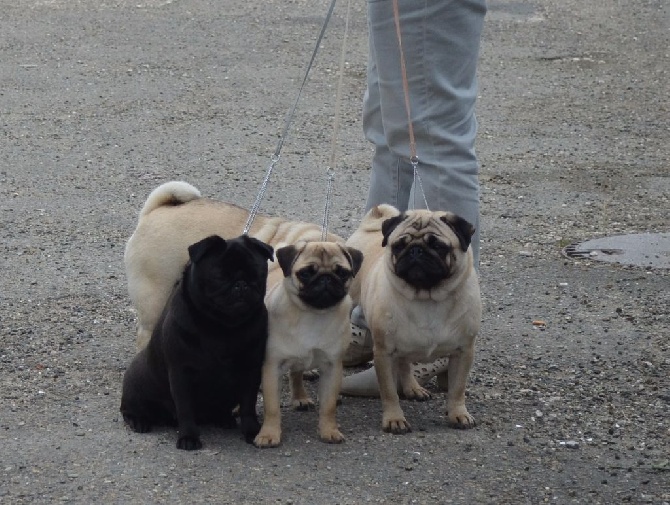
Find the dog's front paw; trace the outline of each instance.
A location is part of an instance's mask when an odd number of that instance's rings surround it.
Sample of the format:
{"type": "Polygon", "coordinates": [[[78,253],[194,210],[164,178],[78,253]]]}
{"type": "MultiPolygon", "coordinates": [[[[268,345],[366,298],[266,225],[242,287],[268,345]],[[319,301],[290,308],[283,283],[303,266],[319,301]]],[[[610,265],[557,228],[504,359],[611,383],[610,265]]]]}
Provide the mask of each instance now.
{"type": "Polygon", "coordinates": [[[338,444],[344,442],[345,438],[344,436],[338,429],[334,428],[334,429],[321,430],[320,435],[320,440],[326,443],[334,444],[338,444]]]}
{"type": "Polygon", "coordinates": [[[395,434],[405,434],[411,432],[411,427],[404,417],[403,415],[402,417],[392,418],[384,418],[382,424],[382,428],[384,432],[395,434]]]}
{"type": "Polygon", "coordinates": [[[403,390],[403,394],[405,398],[409,400],[420,401],[426,401],[432,398],[432,396],[428,390],[417,384],[415,387],[409,388],[403,390]]]}
{"type": "Polygon", "coordinates": [[[447,416],[449,426],[459,429],[466,429],[473,428],[476,424],[474,417],[470,415],[466,408],[464,406],[448,410],[446,414],[447,416]]]}
{"type": "Polygon", "coordinates": [[[149,420],[143,417],[125,414],[123,414],[123,419],[134,432],[141,433],[146,433],[150,431],[152,426],[149,420]]]}
{"type": "Polygon", "coordinates": [[[292,409],[299,411],[307,411],[315,409],[315,405],[313,401],[309,398],[297,398],[292,400],[292,409]]]}
{"type": "Polygon", "coordinates": [[[188,435],[183,435],[178,438],[176,446],[179,449],[191,451],[194,450],[198,450],[202,448],[202,442],[198,436],[188,435]]]}
{"type": "Polygon", "coordinates": [[[245,416],[240,418],[240,426],[246,443],[254,443],[255,438],[261,429],[261,426],[258,420],[255,416],[245,416]]]}
{"type": "Polygon", "coordinates": [[[261,448],[271,448],[279,446],[281,442],[280,431],[274,429],[262,428],[260,432],[255,438],[253,442],[256,447],[261,448]]]}

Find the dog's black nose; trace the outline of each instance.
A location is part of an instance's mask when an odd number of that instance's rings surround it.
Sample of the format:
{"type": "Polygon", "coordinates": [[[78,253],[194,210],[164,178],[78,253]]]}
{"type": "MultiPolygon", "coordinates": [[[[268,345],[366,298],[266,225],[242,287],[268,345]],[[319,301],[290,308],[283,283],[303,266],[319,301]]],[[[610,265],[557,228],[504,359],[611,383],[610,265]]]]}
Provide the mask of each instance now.
{"type": "Polygon", "coordinates": [[[332,278],[328,275],[324,275],[319,278],[318,282],[320,286],[325,287],[326,287],[330,286],[332,282],[332,278]]]}
{"type": "Polygon", "coordinates": [[[410,259],[415,260],[417,260],[422,258],[424,254],[424,249],[419,246],[412,246],[408,251],[407,253],[410,259]]]}
{"type": "Polygon", "coordinates": [[[239,280],[235,282],[233,286],[233,290],[236,292],[240,292],[245,291],[248,287],[247,282],[243,280],[239,280]]]}

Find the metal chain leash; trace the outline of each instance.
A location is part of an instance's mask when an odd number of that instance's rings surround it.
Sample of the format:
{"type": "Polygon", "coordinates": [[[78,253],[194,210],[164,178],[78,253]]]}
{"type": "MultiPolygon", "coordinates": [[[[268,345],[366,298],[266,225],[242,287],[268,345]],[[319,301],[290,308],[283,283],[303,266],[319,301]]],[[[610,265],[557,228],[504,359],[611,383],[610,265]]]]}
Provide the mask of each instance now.
{"type": "Polygon", "coordinates": [[[329,167],[327,170],[327,182],[326,195],[322,225],[322,241],[327,241],[329,219],[330,215],[330,211],[332,198],[332,190],[334,179],[334,171],[329,167]]]}
{"type": "Polygon", "coordinates": [[[257,214],[264,196],[272,173],[281,156],[281,151],[284,143],[288,135],[289,129],[292,122],[303,90],[306,84],[309,74],[314,62],[321,43],[335,6],[336,0],[332,0],[327,13],[308,65],[294,103],[287,116],[282,133],[280,136],[277,146],[266,171],[266,174],[260,188],[255,201],[251,209],[242,233],[247,235],[257,214]]]}
{"type": "Polygon", "coordinates": [[[351,9],[351,0],[348,0],[344,31],[340,56],[338,83],[336,93],[336,102],[333,125],[333,133],[331,147],[330,165],[327,168],[326,174],[327,176],[327,183],[325,205],[322,226],[322,241],[326,240],[328,232],[330,213],[332,198],[332,191],[334,179],[334,168],[336,164],[337,143],[340,124],[342,87],[345,63],[346,49],[351,9]]]}

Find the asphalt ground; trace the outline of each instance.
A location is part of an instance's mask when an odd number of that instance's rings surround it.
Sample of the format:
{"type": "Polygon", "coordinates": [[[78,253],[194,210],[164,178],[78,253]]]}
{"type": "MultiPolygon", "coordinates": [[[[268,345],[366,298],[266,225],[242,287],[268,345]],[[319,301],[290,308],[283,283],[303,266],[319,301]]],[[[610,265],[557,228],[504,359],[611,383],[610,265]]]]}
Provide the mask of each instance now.
{"type": "MultiPolygon", "coordinates": [[[[244,443],[237,431],[204,430],[202,451],[177,451],[174,429],[136,435],[124,425],[118,413],[122,375],[134,352],[135,316],[128,300],[122,254],[144,199],[162,181],[186,179],[206,195],[251,207],[300,84],[328,3],[298,0],[260,2],[193,0],[176,1],[0,0],[0,224],[2,267],[0,297],[0,502],[10,504],[83,503],[584,503],[670,503],[670,319],[670,281],[668,269],[619,265],[562,255],[565,245],[614,235],[669,232],[669,4],[664,0],[490,2],[481,55],[478,152],[481,160],[483,325],[467,400],[479,426],[465,432],[446,427],[443,394],[431,383],[432,401],[402,404],[415,431],[402,437],[382,433],[379,400],[345,398],[337,415],[347,442],[330,446],[317,441],[316,413],[283,410],[284,441],[280,448],[262,451],[244,443]]],[[[345,3],[336,8],[260,211],[265,213],[321,223],[330,157],[345,3]]],[[[343,82],[331,230],[346,237],[357,227],[365,200],[371,151],[359,123],[367,54],[365,2],[354,0],[343,82]]]]}

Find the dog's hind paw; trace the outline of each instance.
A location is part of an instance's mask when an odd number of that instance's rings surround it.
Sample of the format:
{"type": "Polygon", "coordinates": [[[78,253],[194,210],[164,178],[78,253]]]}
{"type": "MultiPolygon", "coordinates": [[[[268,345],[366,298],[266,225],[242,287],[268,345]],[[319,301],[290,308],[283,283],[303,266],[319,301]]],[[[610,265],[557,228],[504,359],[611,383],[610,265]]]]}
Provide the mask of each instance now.
{"type": "Polygon", "coordinates": [[[311,382],[313,382],[319,379],[320,375],[318,370],[316,369],[312,369],[314,370],[308,370],[303,372],[302,376],[304,380],[311,382]]]}
{"type": "Polygon", "coordinates": [[[476,423],[474,417],[470,415],[465,407],[454,409],[455,410],[446,413],[448,421],[449,426],[453,428],[460,429],[469,429],[475,427],[476,423]]]}
{"type": "Polygon", "coordinates": [[[345,438],[343,434],[337,429],[332,429],[334,430],[322,431],[320,434],[320,441],[331,444],[338,444],[344,442],[345,438]]]}
{"type": "Polygon", "coordinates": [[[426,401],[432,398],[432,396],[430,392],[421,386],[417,384],[414,388],[403,390],[403,395],[406,399],[416,401],[426,401]]]}
{"type": "Polygon", "coordinates": [[[187,451],[198,450],[202,448],[202,443],[199,437],[195,436],[185,435],[179,437],[176,445],[178,449],[187,450],[187,451]]]}
{"type": "Polygon", "coordinates": [[[141,433],[146,433],[150,431],[152,426],[151,422],[147,418],[125,414],[123,414],[123,418],[125,422],[134,432],[141,433]]]}
{"type": "Polygon", "coordinates": [[[315,409],[315,405],[313,401],[309,398],[302,399],[292,399],[292,409],[299,411],[306,411],[315,409]]]}

